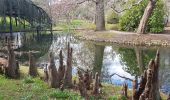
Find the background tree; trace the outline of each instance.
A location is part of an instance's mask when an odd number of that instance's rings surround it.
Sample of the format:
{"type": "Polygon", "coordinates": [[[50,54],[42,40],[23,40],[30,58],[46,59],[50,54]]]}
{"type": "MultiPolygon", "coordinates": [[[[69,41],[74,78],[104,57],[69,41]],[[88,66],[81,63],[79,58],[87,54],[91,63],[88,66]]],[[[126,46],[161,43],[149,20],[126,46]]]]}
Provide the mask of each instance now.
{"type": "MultiPolygon", "coordinates": [[[[140,20],[142,17],[145,9],[148,3],[148,0],[144,0],[139,4],[134,6],[130,9],[125,11],[125,12],[121,18],[120,19],[120,23],[119,21],[120,26],[120,30],[127,31],[136,31],[138,27],[140,20]]],[[[164,21],[165,11],[164,4],[162,0],[158,0],[157,4],[156,2],[156,7],[153,12],[153,13],[149,19],[147,24],[146,25],[147,28],[146,29],[147,32],[151,32],[155,33],[162,32],[164,29],[164,21]]]]}

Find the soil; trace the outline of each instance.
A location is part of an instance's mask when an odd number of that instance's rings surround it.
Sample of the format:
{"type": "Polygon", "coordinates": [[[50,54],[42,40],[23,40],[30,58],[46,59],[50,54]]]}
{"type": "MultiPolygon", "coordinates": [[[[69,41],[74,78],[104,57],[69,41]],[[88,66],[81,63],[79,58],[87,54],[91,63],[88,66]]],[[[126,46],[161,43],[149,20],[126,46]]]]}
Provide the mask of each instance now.
{"type": "Polygon", "coordinates": [[[91,31],[79,31],[76,35],[79,39],[83,39],[97,42],[104,42],[120,44],[132,45],[139,46],[163,46],[170,47],[170,27],[167,27],[163,33],[155,34],[150,33],[144,34],[139,34],[132,32],[125,32],[112,30],[108,31],[100,31],[100,32],[89,30],[91,31]]]}

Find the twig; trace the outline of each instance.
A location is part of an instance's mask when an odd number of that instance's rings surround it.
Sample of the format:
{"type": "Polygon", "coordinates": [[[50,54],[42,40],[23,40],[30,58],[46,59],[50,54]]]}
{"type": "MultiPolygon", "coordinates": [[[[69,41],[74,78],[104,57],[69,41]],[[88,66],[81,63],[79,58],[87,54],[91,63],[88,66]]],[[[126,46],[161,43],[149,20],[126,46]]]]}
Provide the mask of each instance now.
{"type": "Polygon", "coordinates": [[[120,76],[118,77],[123,78],[127,80],[133,81],[133,79],[128,78],[124,76],[122,76],[116,73],[114,73],[109,76],[111,77],[115,75],[120,76]]]}
{"type": "Polygon", "coordinates": [[[126,9],[120,10],[120,11],[116,9],[115,5],[111,6],[111,7],[116,13],[120,13],[130,9],[134,6],[138,5],[144,0],[139,0],[141,1],[136,2],[138,3],[132,4],[133,5],[128,8],[124,8],[126,9]]]}

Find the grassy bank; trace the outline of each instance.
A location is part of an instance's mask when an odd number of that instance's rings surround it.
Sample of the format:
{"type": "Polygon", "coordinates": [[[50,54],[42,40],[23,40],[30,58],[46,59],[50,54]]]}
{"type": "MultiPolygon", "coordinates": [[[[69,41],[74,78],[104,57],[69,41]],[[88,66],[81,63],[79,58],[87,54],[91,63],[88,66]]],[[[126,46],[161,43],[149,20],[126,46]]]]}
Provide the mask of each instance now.
{"type": "MultiPolygon", "coordinates": [[[[96,27],[94,23],[86,20],[72,20],[69,22],[64,22],[57,24],[53,27],[53,30],[57,30],[70,31],[75,29],[90,30],[95,30],[96,27]]],[[[116,24],[106,24],[106,30],[118,30],[118,25],[116,24]]]]}
{"type": "MultiPolygon", "coordinates": [[[[48,87],[47,83],[46,83],[38,78],[40,77],[34,78],[30,77],[27,75],[28,71],[28,67],[24,66],[23,65],[20,69],[21,73],[21,79],[13,80],[15,79],[8,79],[5,77],[1,75],[0,76],[0,100],[84,100],[84,98],[80,96],[79,92],[80,91],[71,89],[69,90],[64,90],[63,92],[58,89],[56,89],[48,87]]],[[[128,90],[128,93],[129,99],[127,99],[123,96],[121,96],[121,87],[112,85],[110,84],[101,84],[103,85],[100,96],[97,97],[97,100],[131,100],[131,96],[132,92],[131,90],[128,90]]],[[[40,76],[44,75],[42,69],[38,69],[40,76]]],[[[90,100],[96,100],[96,99],[92,94],[90,97],[90,100]]],[[[166,100],[166,96],[163,94],[162,93],[163,100],[166,100]]],[[[90,90],[89,93],[91,92],[90,90]]]]}

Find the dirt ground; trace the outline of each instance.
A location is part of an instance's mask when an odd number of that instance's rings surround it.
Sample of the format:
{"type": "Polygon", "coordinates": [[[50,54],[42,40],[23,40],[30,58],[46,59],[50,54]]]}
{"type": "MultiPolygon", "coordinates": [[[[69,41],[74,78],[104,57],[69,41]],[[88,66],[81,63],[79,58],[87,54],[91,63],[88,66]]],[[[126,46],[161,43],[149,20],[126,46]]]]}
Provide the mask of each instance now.
{"type": "Polygon", "coordinates": [[[78,38],[92,41],[99,42],[106,42],[111,43],[122,44],[138,46],[163,46],[170,47],[170,27],[166,27],[168,28],[165,28],[165,32],[157,34],[147,33],[149,34],[138,34],[133,32],[129,32],[115,31],[114,30],[108,31],[102,31],[98,32],[94,31],[90,30],[92,31],[81,31],[81,32],[79,31],[76,35],[78,38]]]}

